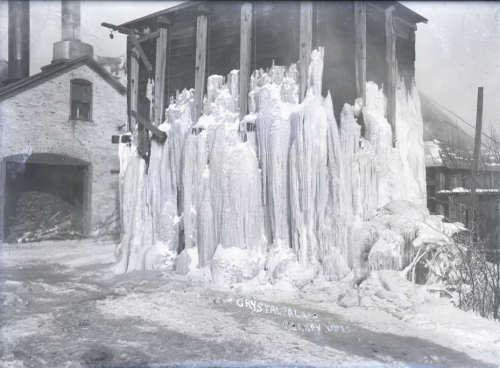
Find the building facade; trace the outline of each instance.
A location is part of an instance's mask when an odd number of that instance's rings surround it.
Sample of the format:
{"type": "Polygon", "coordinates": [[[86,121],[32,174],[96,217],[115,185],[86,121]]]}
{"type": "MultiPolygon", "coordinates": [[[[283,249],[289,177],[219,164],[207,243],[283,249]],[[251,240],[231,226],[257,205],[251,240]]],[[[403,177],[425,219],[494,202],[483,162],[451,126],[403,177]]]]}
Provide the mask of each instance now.
{"type": "MultiPolygon", "coordinates": [[[[79,59],[57,66],[0,90],[0,158],[2,162],[2,199],[16,196],[12,191],[19,187],[22,176],[16,175],[20,170],[24,170],[28,176],[32,165],[44,165],[44,170],[47,174],[59,169],[59,176],[63,182],[58,193],[69,202],[80,201],[84,209],[84,230],[87,234],[119,216],[118,180],[119,162],[116,146],[111,143],[111,136],[120,132],[120,128],[126,121],[126,89],[111,76],[90,57],[84,57],[79,59]],[[74,193],[70,194],[63,193],[72,188],[74,193]],[[13,181],[14,187],[8,184],[13,181]]],[[[10,211],[2,200],[2,225],[5,225],[5,214],[10,211]]],[[[48,176],[39,180],[50,180],[48,176]]]]}
{"type": "MultiPolygon", "coordinates": [[[[122,133],[127,121],[126,100],[126,87],[94,60],[93,47],[80,40],[80,3],[76,1],[62,1],[61,40],[54,43],[52,62],[35,75],[29,76],[29,32],[25,32],[29,24],[29,3],[21,1],[11,1],[9,5],[9,46],[8,77],[0,91],[0,241],[9,235],[9,223],[19,210],[19,200],[24,193],[31,192],[31,199],[39,200],[45,194],[53,195],[75,208],[79,209],[78,229],[86,234],[119,225],[119,162],[117,146],[111,143],[111,136],[122,133]]],[[[23,207],[29,207],[31,203],[23,203],[23,207]]],[[[18,218],[21,223],[27,220],[18,218]]]]}

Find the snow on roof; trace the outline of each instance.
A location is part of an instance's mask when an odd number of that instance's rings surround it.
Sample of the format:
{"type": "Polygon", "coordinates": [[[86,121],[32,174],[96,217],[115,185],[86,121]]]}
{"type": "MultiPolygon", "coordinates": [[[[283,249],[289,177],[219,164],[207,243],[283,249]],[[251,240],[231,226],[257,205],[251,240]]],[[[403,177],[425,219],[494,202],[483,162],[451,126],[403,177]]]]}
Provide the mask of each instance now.
{"type": "MultiPolygon", "coordinates": [[[[473,161],[474,151],[473,147],[465,146],[457,146],[441,142],[437,140],[424,142],[426,155],[425,162],[426,167],[437,167],[442,166],[450,169],[471,170],[473,161]]],[[[500,171],[500,153],[483,146],[481,147],[479,167],[479,171],[500,171]]]]}

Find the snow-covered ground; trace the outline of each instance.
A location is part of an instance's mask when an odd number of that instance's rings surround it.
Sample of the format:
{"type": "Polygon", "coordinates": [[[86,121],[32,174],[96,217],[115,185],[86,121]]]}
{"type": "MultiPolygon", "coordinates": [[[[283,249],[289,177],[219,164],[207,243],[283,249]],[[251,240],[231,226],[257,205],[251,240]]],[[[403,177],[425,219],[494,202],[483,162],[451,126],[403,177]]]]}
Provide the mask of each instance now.
{"type": "Polygon", "coordinates": [[[258,278],[242,284],[217,284],[207,275],[209,267],[195,275],[180,276],[169,270],[142,271],[119,275],[111,273],[116,245],[113,241],[86,240],[0,246],[1,257],[0,282],[2,313],[1,326],[0,367],[86,367],[245,366],[364,366],[391,366],[498,367],[500,363],[500,324],[457,310],[448,303],[405,281],[394,271],[373,272],[354,292],[346,285],[317,280],[299,289],[295,288],[283,281],[274,285],[259,283],[258,278]],[[349,306],[349,297],[358,298],[359,306],[347,308],[337,305],[337,299],[348,290],[350,294],[342,299],[349,306]]]}

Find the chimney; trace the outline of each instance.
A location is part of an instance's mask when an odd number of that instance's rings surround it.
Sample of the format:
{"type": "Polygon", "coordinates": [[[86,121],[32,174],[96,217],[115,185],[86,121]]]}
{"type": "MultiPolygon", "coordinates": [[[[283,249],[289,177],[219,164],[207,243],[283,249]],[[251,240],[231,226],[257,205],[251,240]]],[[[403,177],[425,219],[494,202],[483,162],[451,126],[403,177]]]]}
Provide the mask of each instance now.
{"type": "Polygon", "coordinates": [[[30,37],[29,1],[12,0],[8,2],[8,14],[9,18],[8,27],[8,82],[14,82],[21,79],[29,77],[29,57],[30,37]]]}
{"type": "Polygon", "coordinates": [[[89,56],[93,57],[93,48],[90,44],[84,43],[81,40],[80,28],[81,12],[80,1],[70,0],[63,0],[61,3],[62,10],[61,33],[61,41],[54,43],[53,48],[53,64],[63,61],[70,61],[85,56],[89,56]]]}

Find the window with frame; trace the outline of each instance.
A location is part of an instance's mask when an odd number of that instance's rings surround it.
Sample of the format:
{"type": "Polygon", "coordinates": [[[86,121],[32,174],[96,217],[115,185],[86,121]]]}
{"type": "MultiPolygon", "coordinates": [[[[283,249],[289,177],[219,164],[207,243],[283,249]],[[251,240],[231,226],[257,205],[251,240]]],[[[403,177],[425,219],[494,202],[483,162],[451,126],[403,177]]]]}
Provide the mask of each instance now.
{"type": "Polygon", "coordinates": [[[90,82],[83,80],[71,80],[71,119],[76,120],[91,120],[92,94],[92,86],[90,82]]]}

